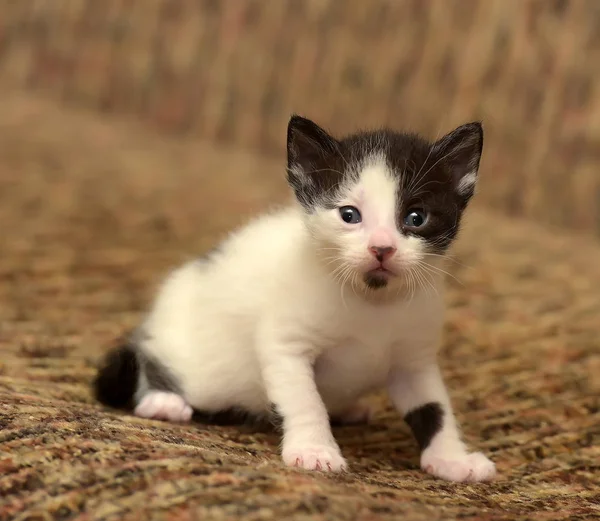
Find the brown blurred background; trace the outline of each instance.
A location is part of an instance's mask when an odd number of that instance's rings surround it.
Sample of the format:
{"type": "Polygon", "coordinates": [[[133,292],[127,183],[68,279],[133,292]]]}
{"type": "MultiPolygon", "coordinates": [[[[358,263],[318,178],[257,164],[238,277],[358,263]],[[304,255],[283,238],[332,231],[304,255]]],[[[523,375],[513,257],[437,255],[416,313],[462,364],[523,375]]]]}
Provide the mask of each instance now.
{"type": "Polygon", "coordinates": [[[0,0],[0,521],[38,519],[190,521],[216,519],[389,520],[434,521],[439,519],[576,521],[597,518],[600,483],[600,244],[589,238],[600,233],[600,0],[0,0]],[[139,324],[158,283],[172,267],[213,247],[228,230],[289,195],[284,178],[286,125],[291,112],[300,112],[339,133],[380,125],[419,131],[431,138],[469,120],[483,119],[486,135],[480,190],[448,262],[448,316],[440,360],[467,442],[496,461],[500,477],[495,483],[474,486],[443,483],[420,472],[417,447],[405,424],[382,395],[376,398],[373,424],[334,431],[352,471],[340,477],[295,472],[280,465],[277,434],[237,427],[178,425],[140,419],[99,406],[89,390],[99,356],[125,331],[139,324]]]}
{"type": "Polygon", "coordinates": [[[54,95],[57,99],[96,111],[132,114],[165,131],[252,149],[281,158],[283,154],[285,126],[290,113],[295,111],[314,118],[334,131],[346,132],[359,127],[387,125],[421,131],[432,137],[470,119],[483,119],[487,134],[480,203],[514,215],[522,215],[548,223],[600,233],[600,3],[596,0],[277,0],[60,0],[41,2],[22,0],[4,3],[0,23],[0,77],[14,85],[54,95]]]}

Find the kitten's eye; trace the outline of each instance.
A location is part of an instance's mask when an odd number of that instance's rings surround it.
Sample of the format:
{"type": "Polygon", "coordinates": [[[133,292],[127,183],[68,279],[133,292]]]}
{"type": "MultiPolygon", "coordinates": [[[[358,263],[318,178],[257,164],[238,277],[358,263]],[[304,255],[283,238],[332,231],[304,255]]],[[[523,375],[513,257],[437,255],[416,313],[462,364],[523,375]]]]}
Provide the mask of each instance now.
{"type": "Polygon", "coordinates": [[[339,209],[340,215],[343,221],[349,224],[356,224],[361,222],[362,218],[360,213],[358,209],[352,206],[344,206],[339,209]]]}
{"type": "Polygon", "coordinates": [[[423,226],[426,222],[428,217],[426,212],[420,209],[411,208],[413,209],[409,209],[403,220],[405,226],[413,228],[418,228],[423,226]]]}

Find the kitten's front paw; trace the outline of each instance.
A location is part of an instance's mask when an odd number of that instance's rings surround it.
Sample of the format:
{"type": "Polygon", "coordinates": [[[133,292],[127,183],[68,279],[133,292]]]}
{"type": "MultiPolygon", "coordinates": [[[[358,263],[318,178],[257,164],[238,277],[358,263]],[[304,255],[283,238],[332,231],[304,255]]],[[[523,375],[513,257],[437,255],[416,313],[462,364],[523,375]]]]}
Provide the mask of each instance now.
{"type": "Polygon", "coordinates": [[[289,466],[303,468],[309,470],[316,470],[328,472],[338,472],[347,470],[347,465],[339,450],[336,446],[320,445],[295,445],[288,447],[284,447],[282,455],[285,464],[289,466]]]}
{"type": "Polygon", "coordinates": [[[495,464],[481,453],[474,453],[455,456],[437,455],[426,450],[421,457],[421,468],[428,473],[440,478],[451,481],[460,482],[478,482],[491,480],[496,474],[495,464]]]}

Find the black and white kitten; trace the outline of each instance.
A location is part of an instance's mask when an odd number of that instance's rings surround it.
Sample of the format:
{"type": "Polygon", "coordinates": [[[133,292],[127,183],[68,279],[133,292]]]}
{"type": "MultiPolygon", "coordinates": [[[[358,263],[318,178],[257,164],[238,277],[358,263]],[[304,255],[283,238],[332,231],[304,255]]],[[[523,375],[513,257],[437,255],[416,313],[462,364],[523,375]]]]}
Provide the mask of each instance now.
{"type": "Polygon", "coordinates": [[[330,418],[350,422],[368,420],[370,411],[360,398],[375,389],[386,387],[394,404],[411,427],[422,451],[421,467],[430,474],[454,481],[481,481],[494,477],[495,465],[481,453],[469,453],[461,438],[436,359],[443,319],[443,255],[456,236],[463,211],[474,192],[484,137],[480,123],[465,124],[432,144],[415,135],[384,130],[360,133],[338,140],[310,120],[294,115],[287,126],[288,180],[299,204],[276,213],[263,215],[233,234],[211,257],[178,267],[165,281],[148,316],[128,343],[111,353],[96,381],[97,397],[110,406],[132,406],[137,416],[189,422],[193,409],[213,413],[234,408],[257,414],[268,414],[274,406],[283,421],[282,458],[287,465],[326,471],[339,471],[347,467],[330,428],[330,418]]]}

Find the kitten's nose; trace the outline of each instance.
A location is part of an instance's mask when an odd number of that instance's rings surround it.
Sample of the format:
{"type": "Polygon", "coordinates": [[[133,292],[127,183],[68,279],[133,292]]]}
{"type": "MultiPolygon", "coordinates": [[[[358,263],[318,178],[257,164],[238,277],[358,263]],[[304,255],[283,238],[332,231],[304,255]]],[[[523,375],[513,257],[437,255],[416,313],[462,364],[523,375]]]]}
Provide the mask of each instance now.
{"type": "Polygon", "coordinates": [[[369,248],[369,250],[373,255],[379,262],[383,262],[392,256],[396,252],[396,248],[390,246],[382,247],[374,246],[369,248]]]}

